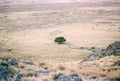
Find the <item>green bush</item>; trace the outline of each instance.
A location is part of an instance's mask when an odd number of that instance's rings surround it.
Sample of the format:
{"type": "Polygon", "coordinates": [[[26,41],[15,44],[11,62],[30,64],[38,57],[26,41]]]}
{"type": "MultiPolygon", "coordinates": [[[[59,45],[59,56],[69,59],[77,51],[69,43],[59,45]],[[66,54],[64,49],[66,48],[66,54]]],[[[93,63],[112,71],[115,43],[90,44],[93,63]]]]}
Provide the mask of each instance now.
{"type": "Polygon", "coordinates": [[[54,41],[58,43],[58,44],[62,44],[66,42],[66,39],[63,37],[57,37],[57,39],[56,37],[54,41]]]}

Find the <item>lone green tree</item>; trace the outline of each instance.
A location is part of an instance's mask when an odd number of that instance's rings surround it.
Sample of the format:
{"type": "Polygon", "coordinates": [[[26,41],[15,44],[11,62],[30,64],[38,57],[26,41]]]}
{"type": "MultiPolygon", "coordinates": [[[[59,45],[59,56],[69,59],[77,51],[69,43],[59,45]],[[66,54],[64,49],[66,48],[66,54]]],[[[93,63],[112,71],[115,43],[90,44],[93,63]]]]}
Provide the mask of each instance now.
{"type": "Polygon", "coordinates": [[[57,37],[57,39],[56,37],[54,41],[59,44],[62,44],[66,42],[66,39],[63,37],[57,37]]]}

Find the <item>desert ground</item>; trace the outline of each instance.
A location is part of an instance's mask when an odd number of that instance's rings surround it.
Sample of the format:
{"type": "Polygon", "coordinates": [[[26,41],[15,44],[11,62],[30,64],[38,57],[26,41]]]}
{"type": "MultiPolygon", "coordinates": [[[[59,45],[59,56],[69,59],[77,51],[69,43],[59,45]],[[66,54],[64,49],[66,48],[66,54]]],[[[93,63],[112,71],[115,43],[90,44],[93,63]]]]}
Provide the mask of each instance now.
{"type": "MultiPolygon", "coordinates": [[[[92,61],[83,63],[83,65],[79,63],[88,55],[93,52],[89,49],[93,47],[97,49],[104,49],[110,44],[116,41],[120,41],[120,6],[118,5],[112,4],[110,5],[89,6],[85,7],[86,6],[79,7],[81,6],[70,5],[70,7],[64,7],[58,6],[54,8],[54,6],[49,8],[49,5],[48,7],[44,5],[38,7],[32,8],[28,6],[22,6],[22,8],[18,6],[10,7],[12,6],[1,6],[0,11],[0,57],[4,57],[5,56],[15,58],[21,62],[32,62],[38,65],[38,64],[42,63],[46,64],[47,68],[50,70],[55,70],[51,74],[40,78],[45,78],[49,79],[47,80],[40,79],[38,80],[37,77],[35,81],[52,81],[50,78],[51,77],[55,74],[60,72],[65,74],[68,75],[72,73],[77,73],[83,81],[103,81],[104,78],[109,77],[119,77],[120,75],[120,70],[107,72],[109,71],[103,71],[104,67],[106,69],[113,68],[115,67],[106,67],[109,66],[114,59],[115,58],[119,60],[119,57],[114,56],[106,57],[101,59],[98,61],[92,61]],[[54,39],[59,36],[62,36],[66,38],[66,40],[67,40],[65,44],[60,45],[54,42],[54,39]],[[62,71],[57,68],[61,65],[66,69],[62,71]],[[85,48],[89,48],[88,49],[79,49],[83,47],[85,48]],[[102,61],[104,63],[98,63],[102,61]],[[91,73],[91,77],[89,76],[91,73]]],[[[40,75],[38,76],[42,76],[44,75],[40,75]]],[[[105,80],[108,81],[110,80],[105,80]]]]}

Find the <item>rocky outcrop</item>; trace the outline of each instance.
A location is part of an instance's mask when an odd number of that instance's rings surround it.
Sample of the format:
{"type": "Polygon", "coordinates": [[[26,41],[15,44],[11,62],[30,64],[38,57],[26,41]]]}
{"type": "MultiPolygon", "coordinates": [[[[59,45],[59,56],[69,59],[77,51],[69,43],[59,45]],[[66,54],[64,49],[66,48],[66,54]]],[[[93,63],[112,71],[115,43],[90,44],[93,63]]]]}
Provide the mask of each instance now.
{"type": "MultiPolygon", "coordinates": [[[[1,57],[0,60],[0,81],[22,81],[24,78],[28,79],[26,80],[29,81],[29,77],[37,77],[38,79],[38,75],[45,75],[49,74],[50,71],[45,69],[41,67],[40,67],[32,62],[26,61],[28,62],[21,62],[16,60],[16,59],[8,57],[1,57]]],[[[33,79],[31,78],[32,81],[34,80],[35,81],[39,81],[34,78],[35,79],[33,79]]]]}
{"type": "Polygon", "coordinates": [[[119,56],[120,56],[120,41],[117,41],[111,44],[105,49],[100,49],[96,50],[92,53],[90,54],[82,61],[80,62],[89,61],[90,61],[101,58],[112,55],[119,56]]]}
{"type": "Polygon", "coordinates": [[[0,62],[4,62],[8,64],[13,66],[18,67],[18,63],[16,59],[8,57],[2,57],[1,59],[0,57],[0,62]]]}
{"type": "Polygon", "coordinates": [[[105,51],[105,55],[115,55],[120,56],[120,41],[117,41],[113,43],[108,46],[105,51]]]}
{"type": "Polygon", "coordinates": [[[18,63],[17,63],[16,59],[11,58],[7,57],[3,57],[1,58],[0,59],[0,80],[4,79],[4,80],[9,78],[13,78],[16,73],[15,69],[13,69],[18,67],[18,63]]]}

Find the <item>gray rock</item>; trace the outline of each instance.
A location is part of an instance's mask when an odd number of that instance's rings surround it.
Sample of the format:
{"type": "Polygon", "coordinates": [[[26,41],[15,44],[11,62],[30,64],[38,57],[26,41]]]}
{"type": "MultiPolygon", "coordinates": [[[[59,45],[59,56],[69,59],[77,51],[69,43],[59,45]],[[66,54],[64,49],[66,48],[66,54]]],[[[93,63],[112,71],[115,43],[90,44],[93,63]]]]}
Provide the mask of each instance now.
{"type": "Polygon", "coordinates": [[[18,67],[18,65],[17,60],[9,57],[4,57],[0,58],[3,59],[1,60],[13,66],[18,67]]]}
{"type": "Polygon", "coordinates": [[[82,81],[79,77],[75,76],[73,76],[73,81],[82,81]]]}
{"type": "Polygon", "coordinates": [[[67,76],[63,74],[59,75],[58,73],[59,76],[58,76],[56,81],[82,81],[77,74],[74,74],[67,76]]]}
{"type": "Polygon", "coordinates": [[[70,77],[69,77],[65,75],[60,75],[57,81],[70,81],[70,77]]]}
{"type": "Polygon", "coordinates": [[[3,57],[1,58],[0,59],[0,80],[5,79],[3,80],[7,79],[6,80],[9,78],[12,78],[15,74],[15,70],[11,69],[10,67],[12,66],[16,68],[18,65],[17,61],[14,59],[7,57],[3,57]]]}
{"type": "Polygon", "coordinates": [[[117,41],[111,44],[106,48],[105,53],[107,55],[115,55],[120,56],[120,41],[117,41]]]}
{"type": "Polygon", "coordinates": [[[73,74],[69,76],[74,80],[72,81],[82,81],[78,75],[77,74],[73,74]]]}
{"type": "Polygon", "coordinates": [[[8,66],[6,66],[0,65],[0,80],[7,78],[5,79],[10,78],[12,78],[14,75],[14,73],[10,72],[7,71],[9,70],[8,66]]]}
{"type": "Polygon", "coordinates": [[[0,66],[0,74],[6,72],[8,68],[8,65],[7,64],[1,63],[0,66]]]}
{"type": "Polygon", "coordinates": [[[32,62],[24,62],[25,64],[30,65],[36,65],[32,62]]]}
{"type": "Polygon", "coordinates": [[[116,61],[115,61],[113,65],[114,66],[120,66],[120,60],[116,61]]]}
{"type": "Polygon", "coordinates": [[[21,80],[23,76],[22,74],[18,74],[15,81],[21,81],[21,80]]]}
{"type": "Polygon", "coordinates": [[[0,80],[3,78],[5,77],[3,77],[6,72],[7,72],[8,68],[9,67],[5,64],[1,63],[0,66],[0,80]]]}

